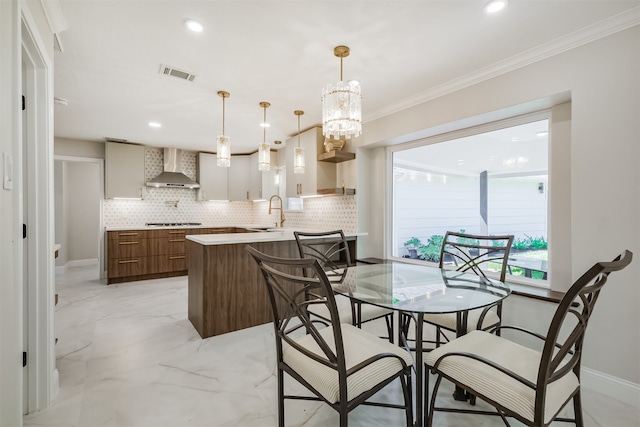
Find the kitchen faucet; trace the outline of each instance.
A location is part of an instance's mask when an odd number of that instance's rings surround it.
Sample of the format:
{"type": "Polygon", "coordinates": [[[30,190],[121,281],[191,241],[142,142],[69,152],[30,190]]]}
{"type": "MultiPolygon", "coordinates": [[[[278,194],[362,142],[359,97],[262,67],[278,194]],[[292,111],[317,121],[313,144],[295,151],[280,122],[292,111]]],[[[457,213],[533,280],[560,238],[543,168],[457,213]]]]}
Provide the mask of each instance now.
{"type": "Polygon", "coordinates": [[[280,196],[276,195],[272,195],[269,200],[269,203],[268,214],[272,214],[272,209],[279,209],[280,211],[280,227],[282,228],[285,221],[283,205],[283,202],[280,196]],[[280,206],[279,208],[275,207],[272,207],[272,202],[274,198],[278,199],[280,202],[280,206]]]}

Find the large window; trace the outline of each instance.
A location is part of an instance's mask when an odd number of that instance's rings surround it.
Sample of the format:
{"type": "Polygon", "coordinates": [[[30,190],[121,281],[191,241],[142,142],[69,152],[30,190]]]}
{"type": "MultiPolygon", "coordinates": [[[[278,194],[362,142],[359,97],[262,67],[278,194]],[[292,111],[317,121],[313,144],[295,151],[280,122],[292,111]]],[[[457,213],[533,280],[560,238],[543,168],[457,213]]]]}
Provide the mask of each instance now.
{"type": "Polygon", "coordinates": [[[548,266],[548,197],[549,184],[548,173],[548,119],[514,125],[494,124],[495,130],[465,130],[466,135],[428,139],[392,151],[393,176],[392,255],[399,258],[411,258],[425,262],[438,262],[442,237],[446,231],[462,231],[470,234],[489,235],[513,234],[515,238],[509,262],[509,275],[529,278],[539,283],[547,278],[548,266]]]}

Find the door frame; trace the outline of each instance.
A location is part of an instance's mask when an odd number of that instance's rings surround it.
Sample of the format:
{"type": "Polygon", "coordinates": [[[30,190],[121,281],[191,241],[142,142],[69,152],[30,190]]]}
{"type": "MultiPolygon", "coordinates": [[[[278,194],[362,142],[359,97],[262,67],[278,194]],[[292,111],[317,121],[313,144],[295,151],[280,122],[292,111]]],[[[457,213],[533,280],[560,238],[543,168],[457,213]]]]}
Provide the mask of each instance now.
{"type": "Polygon", "coordinates": [[[104,163],[105,163],[104,159],[97,158],[59,155],[54,155],[54,161],[69,162],[74,162],[95,163],[98,167],[99,188],[98,188],[100,204],[99,209],[99,223],[97,231],[98,235],[98,252],[99,276],[101,279],[106,277],[106,270],[104,254],[105,254],[104,229],[103,204],[104,202],[104,163]]]}
{"type": "Polygon", "coordinates": [[[23,406],[28,414],[48,407],[58,391],[58,372],[55,366],[54,308],[55,292],[54,254],[53,127],[53,62],[36,22],[26,3],[20,1],[21,35],[21,66],[25,67],[25,96],[27,100],[27,108],[23,113],[27,124],[24,128],[25,135],[20,138],[16,156],[21,156],[18,164],[22,165],[24,152],[24,159],[26,182],[22,182],[18,191],[24,196],[16,208],[20,210],[18,218],[23,219],[22,210],[24,206],[27,223],[27,251],[28,261],[26,277],[22,276],[26,316],[24,349],[27,353],[27,381],[23,386],[27,388],[25,394],[27,401],[23,406]]]}

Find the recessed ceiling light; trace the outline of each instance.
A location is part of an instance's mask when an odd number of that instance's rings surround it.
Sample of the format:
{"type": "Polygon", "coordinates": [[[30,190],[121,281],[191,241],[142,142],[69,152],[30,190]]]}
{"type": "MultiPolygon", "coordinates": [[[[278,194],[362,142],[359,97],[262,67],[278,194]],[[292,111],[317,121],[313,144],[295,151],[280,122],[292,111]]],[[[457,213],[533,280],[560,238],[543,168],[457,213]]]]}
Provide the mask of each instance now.
{"type": "Polygon", "coordinates": [[[149,127],[155,128],[159,128],[162,127],[161,123],[157,122],[150,122],[148,123],[149,127]]]}
{"type": "Polygon", "coordinates": [[[203,30],[203,25],[200,23],[194,20],[187,20],[185,24],[191,31],[196,32],[202,32],[203,30]]]}
{"type": "Polygon", "coordinates": [[[485,12],[488,13],[495,13],[503,9],[507,6],[508,2],[508,0],[491,0],[485,7],[485,12]]]}

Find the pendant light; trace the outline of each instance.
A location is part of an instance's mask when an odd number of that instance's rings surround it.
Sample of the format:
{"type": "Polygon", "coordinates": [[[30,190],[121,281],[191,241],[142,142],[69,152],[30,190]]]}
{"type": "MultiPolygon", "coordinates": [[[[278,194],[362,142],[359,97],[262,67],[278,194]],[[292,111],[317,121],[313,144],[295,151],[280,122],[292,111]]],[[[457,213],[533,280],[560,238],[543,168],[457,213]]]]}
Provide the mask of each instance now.
{"type": "Polygon", "coordinates": [[[294,174],[305,174],[305,169],[304,148],[300,146],[300,116],[304,114],[304,111],[299,110],[295,110],[294,113],[298,118],[298,144],[294,151],[294,174]]]}
{"type": "Polygon", "coordinates": [[[270,145],[266,141],[266,130],[267,126],[266,113],[266,109],[270,107],[270,102],[260,102],[260,107],[264,108],[263,131],[263,143],[259,144],[258,153],[258,171],[270,171],[270,145]]]}
{"type": "Polygon", "coordinates": [[[225,136],[225,99],[231,95],[225,91],[218,91],[217,93],[222,99],[222,135],[217,136],[217,166],[222,167],[230,167],[230,138],[227,136],[225,136]]]}
{"type": "Polygon", "coordinates": [[[340,58],[340,81],[334,84],[329,84],[323,89],[322,96],[322,111],[323,134],[327,137],[332,137],[337,140],[343,137],[348,139],[359,136],[362,130],[361,109],[361,90],[359,82],[355,81],[344,82],[342,72],[343,58],[349,56],[350,50],[348,46],[338,46],[334,48],[334,55],[340,58]]]}

